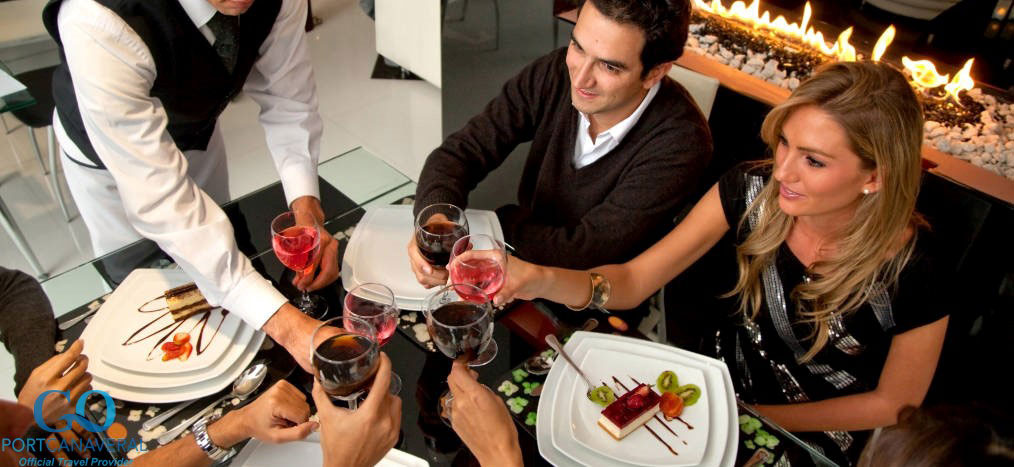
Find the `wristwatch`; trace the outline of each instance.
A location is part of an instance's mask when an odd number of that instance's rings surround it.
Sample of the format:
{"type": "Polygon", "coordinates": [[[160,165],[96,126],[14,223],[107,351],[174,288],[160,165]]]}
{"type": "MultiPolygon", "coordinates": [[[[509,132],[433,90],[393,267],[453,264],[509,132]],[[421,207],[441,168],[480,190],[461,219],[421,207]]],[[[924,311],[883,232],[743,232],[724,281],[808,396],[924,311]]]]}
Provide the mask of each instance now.
{"type": "Polygon", "coordinates": [[[198,447],[214,462],[221,462],[231,457],[236,453],[235,449],[224,449],[214,444],[207,431],[208,424],[218,419],[215,416],[202,418],[193,425],[192,430],[198,447]]]}

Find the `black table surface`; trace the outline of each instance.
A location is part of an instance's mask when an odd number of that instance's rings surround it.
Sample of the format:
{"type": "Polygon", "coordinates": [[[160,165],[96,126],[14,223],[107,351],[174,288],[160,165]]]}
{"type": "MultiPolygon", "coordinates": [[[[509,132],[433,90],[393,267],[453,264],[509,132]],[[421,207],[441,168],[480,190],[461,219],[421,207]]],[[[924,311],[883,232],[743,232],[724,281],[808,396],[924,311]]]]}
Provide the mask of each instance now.
{"type": "MultiPolygon", "coordinates": [[[[456,435],[438,416],[438,398],[447,388],[446,380],[452,361],[440,353],[428,350],[411,338],[404,328],[400,329],[383,348],[392,360],[394,370],[403,380],[400,396],[403,401],[401,436],[396,448],[425,459],[432,465],[477,465],[476,460],[456,435]]],[[[255,268],[271,280],[285,296],[296,297],[298,292],[291,285],[291,275],[271,251],[269,225],[271,217],[286,209],[281,185],[277,183],[223,207],[233,223],[240,249],[250,257],[255,268]]],[[[545,349],[506,327],[501,318],[495,326],[494,335],[499,347],[498,356],[487,365],[476,368],[480,381],[494,388],[528,358],[545,349]]],[[[92,262],[113,289],[133,269],[144,267],[164,267],[172,261],[151,242],[142,241],[92,262]]],[[[326,217],[325,226],[340,242],[339,255],[343,255],[349,234],[365,213],[364,209],[325,181],[321,179],[321,195],[326,217]]],[[[280,379],[287,380],[305,392],[309,401],[312,376],[301,369],[281,347],[266,340],[255,360],[269,363],[269,376],[261,391],[280,379]]],[[[150,418],[147,414],[167,409],[176,404],[144,404],[116,401],[116,420],[128,430],[127,438],[136,438],[142,422],[150,418]],[[129,413],[145,413],[140,420],[128,420],[129,413]]],[[[533,431],[518,420],[518,431],[526,465],[547,465],[539,455],[533,431]]],[[[616,332],[605,325],[607,317],[599,312],[563,313],[551,319],[563,328],[575,328],[590,317],[599,318],[601,331],[616,332]]],[[[318,292],[329,304],[329,318],[341,313],[342,284],[340,280],[318,292]]],[[[163,423],[168,429],[226,393],[227,389],[219,393],[207,396],[163,423]]],[[[61,333],[60,338],[69,344],[79,336],[86,325],[87,319],[61,333]]],[[[784,449],[786,458],[809,460],[803,449],[784,449]]],[[[60,317],[59,321],[64,322],[88,311],[88,303],[60,317]]],[[[741,435],[737,465],[753,454],[753,450],[744,449],[741,435]]],[[[104,409],[97,407],[92,409],[95,420],[100,421],[104,409]]],[[[148,450],[157,448],[156,440],[145,443],[148,450]]],[[[227,402],[220,407],[225,411],[236,408],[227,402]]],[[[113,457],[122,457],[122,452],[110,451],[113,457]]],[[[793,443],[782,443],[792,448],[793,443]]],[[[538,403],[532,398],[533,407],[538,403]]]]}

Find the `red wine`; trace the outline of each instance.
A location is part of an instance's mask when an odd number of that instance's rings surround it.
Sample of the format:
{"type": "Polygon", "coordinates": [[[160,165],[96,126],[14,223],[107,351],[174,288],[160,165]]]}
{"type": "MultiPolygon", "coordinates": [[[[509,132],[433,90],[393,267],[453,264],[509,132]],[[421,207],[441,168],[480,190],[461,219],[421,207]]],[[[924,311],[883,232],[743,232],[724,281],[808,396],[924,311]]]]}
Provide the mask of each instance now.
{"type": "Polygon", "coordinates": [[[316,228],[305,226],[292,226],[273,236],[272,241],[273,248],[279,260],[288,268],[305,274],[313,265],[313,260],[319,247],[319,234],[316,228]]]}
{"type": "Polygon", "coordinates": [[[354,334],[342,334],[330,338],[321,343],[314,352],[313,363],[317,379],[326,393],[332,397],[342,398],[350,396],[370,387],[379,366],[378,349],[377,344],[367,337],[354,334]]]}
{"type": "Polygon", "coordinates": [[[453,222],[442,220],[436,220],[428,223],[416,231],[416,240],[420,252],[431,265],[444,266],[449,262],[451,252],[456,241],[469,233],[467,227],[453,222]]]}
{"type": "MultiPolygon", "coordinates": [[[[354,316],[361,318],[371,324],[375,329],[377,336],[378,345],[383,347],[393,334],[397,326],[399,315],[398,311],[389,305],[384,305],[374,302],[366,300],[356,300],[349,306],[348,311],[354,316]]],[[[347,329],[354,329],[355,325],[350,319],[344,322],[347,329]]]]}
{"type": "Polygon", "coordinates": [[[475,289],[468,287],[455,287],[455,292],[464,299],[468,301],[481,303],[490,299],[503,288],[505,275],[503,265],[499,262],[492,259],[481,259],[465,262],[458,260],[451,264],[449,273],[454,284],[468,284],[482,290],[486,297],[475,293],[475,289]]]}
{"type": "Polygon", "coordinates": [[[482,305],[466,302],[453,302],[444,305],[434,311],[427,318],[427,328],[434,343],[440,351],[450,358],[457,358],[463,355],[467,355],[469,360],[473,360],[478,353],[485,347],[492,335],[491,316],[482,305]]]}

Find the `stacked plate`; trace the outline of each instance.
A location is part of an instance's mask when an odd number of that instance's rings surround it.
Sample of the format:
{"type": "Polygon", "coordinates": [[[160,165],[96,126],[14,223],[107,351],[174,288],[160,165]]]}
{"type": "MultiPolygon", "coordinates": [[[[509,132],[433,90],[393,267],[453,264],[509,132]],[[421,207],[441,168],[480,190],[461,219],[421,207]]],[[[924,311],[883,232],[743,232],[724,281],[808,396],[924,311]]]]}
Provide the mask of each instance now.
{"type": "MultiPolygon", "coordinates": [[[[421,310],[425,299],[432,291],[421,286],[412,272],[407,254],[407,245],[414,234],[414,218],[411,205],[370,207],[358,224],[350,240],[343,258],[341,270],[343,285],[347,291],[363,283],[380,283],[392,288],[398,307],[407,310],[421,310]]],[[[498,219],[493,211],[465,210],[470,234],[487,234],[502,241],[503,235],[498,219]]]]}
{"type": "Polygon", "coordinates": [[[218,392],[229,386],[250,363],[260,348],[264,335],[244,323],[235,314],[225,313],[219,308],[192,316],[177,327],[167,310],[144,312],[139,310],[158,310],[166,307],[164,292],[191,281],[184,272],[154,269],[139,269],[132,272],[110,296],[86,327],[81,337],[85,342],[84,353],[89,356],[89,371],[93,377],[92,388],[106,391],[116,399],[145,403],[168,403],[194,399],[218,392]],[[162,343],[171,342],[177,333],[187,333],[193,349],[186,360],[174,359],[163,360],[162,343]]]}
{"type": "Polygon", "coordinates": [[[628,388],[636,387],[635,380],[652,385],[663,371],[672,371],[677,374],[680,384],[696,384],[703,392],[695,405],[685,407],[680,419],[669,422],[653,419],[618,442],[597,424],[602,409],[586,398],[587,386],[572,367],[561,360],[549,373],[539,403],[536,431],[540,454],[555,466],[593,465],[598,466],[682,466],[732,466],[735,462],[738,431],[736,403],[728,370],[724,363],[704,356],[648,341],[598,333],[576,332],[564,348],[592,381],[606,383],[615,390],[614,377],[628,388]],[[663,443],[674,449],[679,455],[673,454],[663,443]],[[655,434],[644,428],[651,428],[655,434]]]}

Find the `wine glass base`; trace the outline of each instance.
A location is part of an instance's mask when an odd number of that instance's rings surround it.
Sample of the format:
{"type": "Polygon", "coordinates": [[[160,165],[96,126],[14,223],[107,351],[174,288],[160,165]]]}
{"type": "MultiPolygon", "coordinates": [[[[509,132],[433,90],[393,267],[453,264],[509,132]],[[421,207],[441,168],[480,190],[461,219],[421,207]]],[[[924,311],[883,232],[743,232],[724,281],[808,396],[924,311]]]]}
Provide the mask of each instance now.
{"type": "Polygon", "coordinates": [[[483,366],[494,359],[498,352],[498,346],[495,339],[491,338],[480,354],[474,359],[468,362],[468,366],[473,367],[483,366]]]}
{"type": "Polygon", "coordinates": [[[296,300],[294,304],[301,312],[308,316],[319,320],[324,318],[328,313],[329,309],[327,301],[319,295],[311,294],[304,298],[302,297],[296,300]]]}

